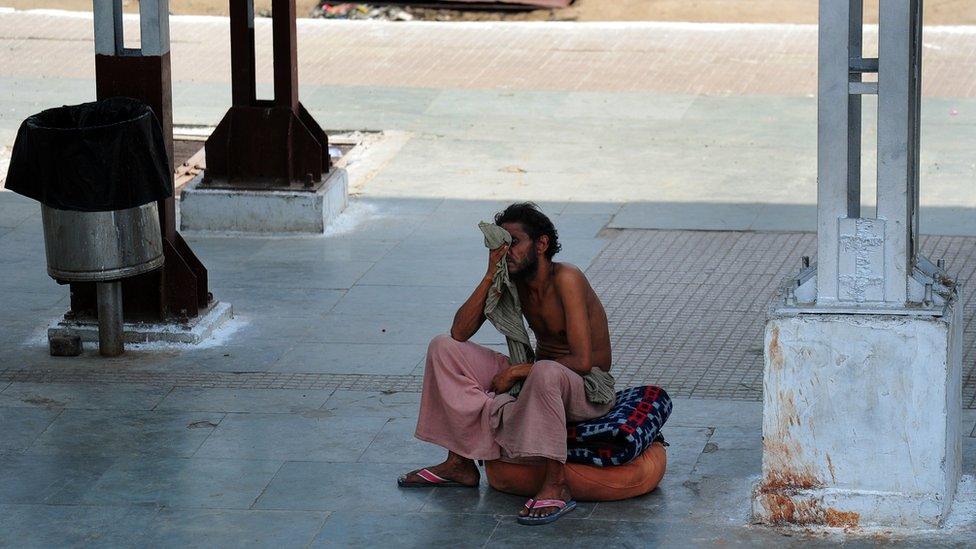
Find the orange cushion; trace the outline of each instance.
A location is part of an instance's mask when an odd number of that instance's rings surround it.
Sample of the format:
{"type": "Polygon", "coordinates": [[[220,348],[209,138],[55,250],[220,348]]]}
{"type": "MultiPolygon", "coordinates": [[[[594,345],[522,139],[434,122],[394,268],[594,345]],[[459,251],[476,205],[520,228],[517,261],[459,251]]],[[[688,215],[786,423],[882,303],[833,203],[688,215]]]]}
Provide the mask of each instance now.
{"type": "MultiPolygon", "coordinates": [[[[633,461],[621,466],[601,467],[576,463],[568,463],[566,467],[566,478],[574,499],[586,501],[609,501],[625,499],[649,493],[657,487],[665,472],[667,459],[665,447],[660,442],[656,442],[633,461]]],[[[498,491],[529,497],[535,495],[541,487],[545,472],[543,463],[523,464],[508,463],[498,460],[486,462],[486,475],[490,486],[498,491]]]]}

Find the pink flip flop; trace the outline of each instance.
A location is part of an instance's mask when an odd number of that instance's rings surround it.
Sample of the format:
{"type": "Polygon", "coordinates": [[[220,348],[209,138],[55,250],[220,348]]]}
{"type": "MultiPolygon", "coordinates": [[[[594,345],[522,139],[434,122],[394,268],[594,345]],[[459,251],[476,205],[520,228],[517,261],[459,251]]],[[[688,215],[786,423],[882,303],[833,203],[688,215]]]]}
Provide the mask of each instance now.
{"type": "Polygon", "coordinates": [[[477,488],[477,484],[473,485],[469,485],[443,478],[433,473],[424,467],[415,474],[425,480],[421,481],[406,481],[408,475],[403,475],[398,478],[397,483],[399,487],[406,488],[439,487],[454,487],[477,488]]]}
{"type": "Polygon", "coordinates": [[[525,525],[539,525],[551,523],[559,519],[559,518],[575,509],[577,505],[574,500],[567,501],[552,499],[537,500],[529,499],[524,506],[528,509],[555,507],[559,510],[543,517],[517,516],[517,523],[525,525]]]}

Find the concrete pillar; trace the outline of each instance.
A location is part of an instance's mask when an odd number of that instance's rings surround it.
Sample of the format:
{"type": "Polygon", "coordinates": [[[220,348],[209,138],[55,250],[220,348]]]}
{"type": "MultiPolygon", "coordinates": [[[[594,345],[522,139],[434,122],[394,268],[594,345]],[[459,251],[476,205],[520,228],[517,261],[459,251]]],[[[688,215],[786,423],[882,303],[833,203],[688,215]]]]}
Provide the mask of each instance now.
{"type": "Polygon", "coordinates": [[[864,59],[861,51],[862,0],[820,0],[818,216],[818,261],[787,281],[767,321],[765,336],[763,477],[754,491],[753,512],[759,522],[854,527],[864,525],[917,527],[941,525],[950,510],[961,469],[961,387],[962,329],[960,288],[939,265],[918,254],[918,223],[922,10],[922,0],[880,0],[879,59],[864,59]],[[861,95],[878,94],[878,210],[875,218],[863,217],[860,209],[861,95]],[[877,82],[864,82],[862,74],[878,72],[877,82]]]}

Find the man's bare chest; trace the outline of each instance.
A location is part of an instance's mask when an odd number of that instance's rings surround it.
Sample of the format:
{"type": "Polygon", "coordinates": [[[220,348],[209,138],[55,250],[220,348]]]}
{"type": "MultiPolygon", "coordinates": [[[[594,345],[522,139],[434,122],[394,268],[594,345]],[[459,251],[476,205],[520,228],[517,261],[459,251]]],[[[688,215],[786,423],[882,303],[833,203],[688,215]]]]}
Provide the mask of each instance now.
{"type": "Polygon", "coordinates": [[[539,339],[566,339],[565,313],[563,305],[554,291],[548,295],[534,298],[526,295],[522,303],[523,314],[528,322],[529,326],[539,339]]]}

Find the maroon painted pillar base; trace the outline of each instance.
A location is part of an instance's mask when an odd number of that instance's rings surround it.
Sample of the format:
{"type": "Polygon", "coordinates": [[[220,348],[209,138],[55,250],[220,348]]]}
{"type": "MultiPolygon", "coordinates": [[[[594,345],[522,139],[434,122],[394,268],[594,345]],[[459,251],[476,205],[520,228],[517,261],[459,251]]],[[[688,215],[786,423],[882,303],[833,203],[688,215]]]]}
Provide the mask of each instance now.
{"type": "Polygon", "coordinates": [[[246,2],[230,0],[232,87],[233,104],[206,143],[207,166],[202,186],[213,188],[286,189],[318,189],[331,168],[327,135],[298,100],[297,59],[297,36],[295,0],[273,0],[274,101],[256,100],[254,19],[253,8],[246,2]]]}
{"type": "MultiPolygon", "coordinates": [[[[207,270],[176,230],[174,197],[158,202],[160,222],[162,230],[165,260],[163,269],[123,280],[123,315],[126,320],[135,321],[165,322],[196,317],[213,300],[208,288],[207,270]]],[[[95,55],[97,99],[122,96],[137,99],[149,105],[161,123],[167,154],[172,164],[173,154],[170,53],[159,56],[125,55],[95,55]]],[[[89,283],[71,283],[71,316],[95,318],[96,314],[95,284],[89,283]]]]}

